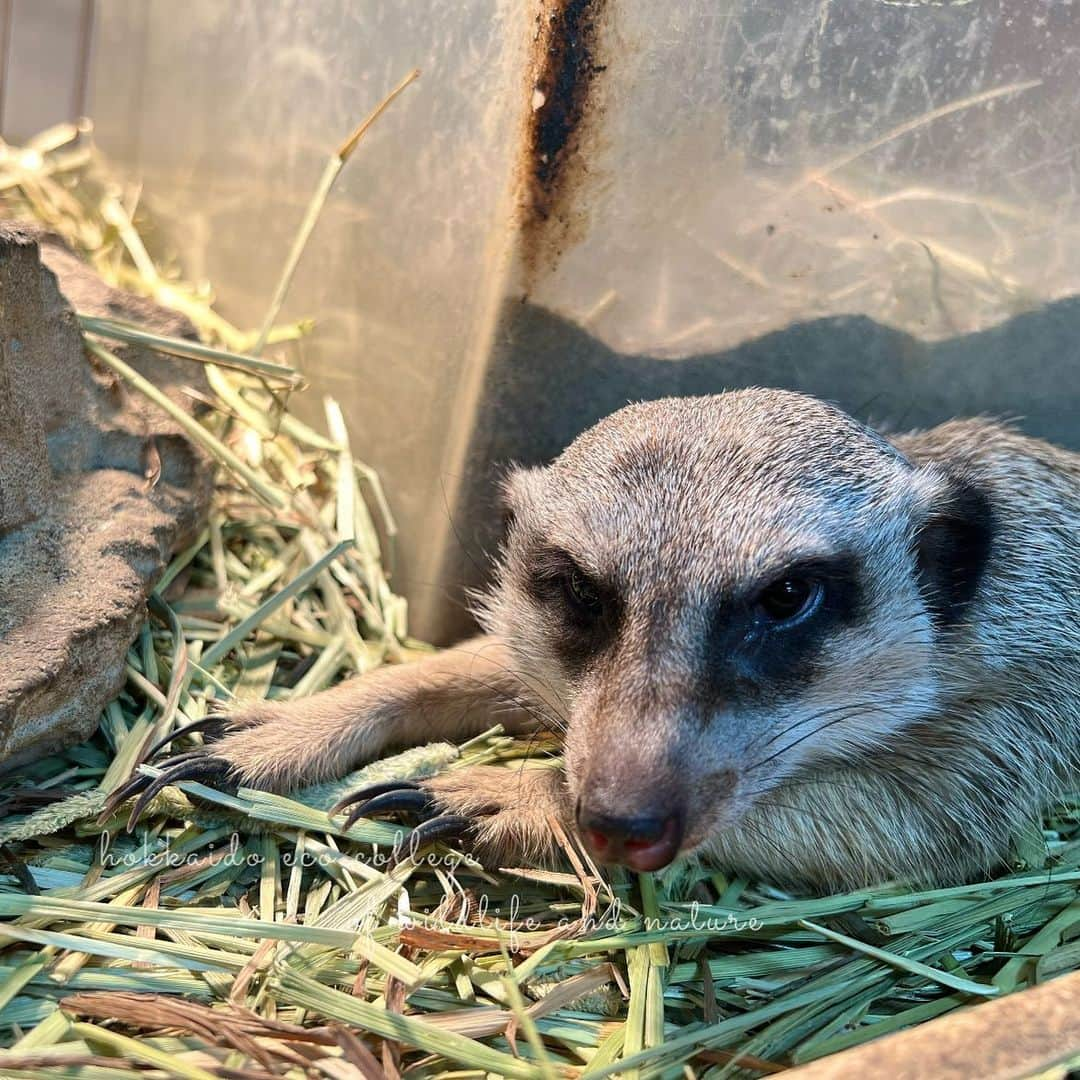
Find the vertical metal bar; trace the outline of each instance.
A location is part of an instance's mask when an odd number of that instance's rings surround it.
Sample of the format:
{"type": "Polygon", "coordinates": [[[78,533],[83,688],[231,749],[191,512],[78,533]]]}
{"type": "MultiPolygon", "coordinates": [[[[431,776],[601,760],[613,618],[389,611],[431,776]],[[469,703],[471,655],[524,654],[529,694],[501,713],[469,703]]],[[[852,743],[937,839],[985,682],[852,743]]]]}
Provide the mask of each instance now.
{"type": "Polygon", "coordinates": [[[0,0],[0,133],[4,132],[4,108],[7,79],[9,64],[9,54],[11,37],[12,11],[13,0],[0,0]]]}
{"type": "Polygon", "coordinates": [[[93,34],[95,14],[95,0],[82,0],[82,5],[76,61],[75,77],[71,107],[71,119],[77,123],[85,114],[86,108],[93,41],[93,34]]]}

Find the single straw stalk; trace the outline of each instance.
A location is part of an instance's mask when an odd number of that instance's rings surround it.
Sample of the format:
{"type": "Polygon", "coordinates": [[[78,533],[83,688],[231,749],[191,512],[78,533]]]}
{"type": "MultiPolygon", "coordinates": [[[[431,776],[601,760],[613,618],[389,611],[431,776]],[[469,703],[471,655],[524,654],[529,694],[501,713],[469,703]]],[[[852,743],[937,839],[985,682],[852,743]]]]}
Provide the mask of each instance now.
{"type": "Polygon", "coordinates": [[[272,328],[277,319],[302,256],[338,176],[368,130],[394,101],[420,74],[419,69],[414,69],[386,96],[369,116],[357,126],[328,159],[322,174],[288,254],[265,317],[252,350],[257,357],[265,347],[272,328]]]}

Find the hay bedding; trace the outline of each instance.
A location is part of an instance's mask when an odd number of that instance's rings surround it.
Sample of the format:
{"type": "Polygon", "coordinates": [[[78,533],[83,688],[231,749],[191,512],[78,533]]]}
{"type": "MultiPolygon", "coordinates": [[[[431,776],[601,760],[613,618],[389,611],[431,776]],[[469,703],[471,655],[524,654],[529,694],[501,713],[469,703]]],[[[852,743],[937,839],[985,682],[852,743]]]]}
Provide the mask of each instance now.
{"type": "Polygon", "coordinates": [[[141,212],[75,129],[61,126],[22,148],[0,147],[0,210],[35,219],[65,237],[106,279],[180,310],[196,323],[206,344],[172,342],[100,320],[83,319],[89,350],[136,394],[156,391],[110,353],[109,343],[134,337],[205,365],[214,396],[190,431],[220,463],[214,511],[201,537],[175,558],[155,593],[149,617],[127,658],[127,684],[92,740],[0,780],[0,1071],[4,1078],[213,1078],[433,1076],[573,1077],[765,1075],[1080,966],[1080,797],[1056,808],[1017,843],[1014,871],[989,883],[919,892],[892,887],[806,901],[690,863],[655,877],[600,873],[567,837],[565,871],[484,870],[446,847],[395,861],[409,831],[386,822],[360,821],[346,833],[325,811],[352,785],[486,762],[517,769],[525,758],[555,759],[556,744],[509,739],[496,729],[462,746],[433,744],[366,767],[342,782],[283,797],[245,790],[232,797],[189,782],[157,795],[133,836],[124,832],[125,809],[98,823],[107,795],[129,775],[155,740],[230,698],[303,696],[382,663],[403,661],[424,647],[407,637],[406,610],[382,568],[395,529],[375,474],[353,459],[340,409],[326,402],[327,437],[303,425],[287,408],[303,377],[282,358],[309,327],[272,325],[319,209],[358,139],[348,139],[330,160],[261,332],[243,334],[215,312],[208,298],[153,261],[140,237],[141,212]]]}

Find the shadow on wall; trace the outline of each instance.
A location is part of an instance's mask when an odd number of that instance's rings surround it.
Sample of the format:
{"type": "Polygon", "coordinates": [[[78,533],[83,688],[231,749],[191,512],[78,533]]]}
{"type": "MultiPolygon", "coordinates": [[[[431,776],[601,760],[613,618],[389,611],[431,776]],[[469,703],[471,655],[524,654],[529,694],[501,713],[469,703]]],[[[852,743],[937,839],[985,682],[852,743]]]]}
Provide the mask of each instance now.
{"type": "MultiPolygon", "coordinates": [[[[579,433],[629,401],[702,394],[755,385],[791,388],[831,400],[861,419],[888,431],[930,426],[952,417],[987,414],[1014,419],[1026,432],[1080,450],[1080,298],[1069,298],[1014,317],[991,330],[930,344],[861,316],[835,317],[800,323],[727,351],[674,361],[617,354],[575,325],[536,305],[507,304],[475,425],[464,478],[453,515],[456,540],[439,575],[460,601],[464,589],[482,585],[489,554],[498,544],[501,516],[496,483],[507,463],[537,464],[550,460],[579,433]]],[[[470,631],[471,623],[460,603],[448,604],[434,636],[447,642],[470,631]]]]}

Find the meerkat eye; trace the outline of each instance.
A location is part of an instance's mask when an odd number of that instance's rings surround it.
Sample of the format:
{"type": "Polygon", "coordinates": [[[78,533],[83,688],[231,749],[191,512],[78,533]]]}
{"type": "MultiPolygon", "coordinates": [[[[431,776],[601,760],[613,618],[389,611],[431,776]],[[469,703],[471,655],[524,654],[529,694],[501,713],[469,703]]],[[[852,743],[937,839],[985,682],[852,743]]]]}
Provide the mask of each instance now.
{"type": "Polygon", "coordinates": [[[563,578],[564,590],[569,601],[581,613],[594,617],[602,613],[603,604],[599,591],[586,575],[576,568],[570,568],[563,578]]]}
{"type": "Polygon", "coordinates": [[[822,589],[819,583],[810,579],[792,576],[780,578],[768,586],[758,595],[757,606],[771,622],[788,623],[808,614],[816,607],[821,597],[822,589]]]}

